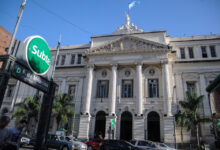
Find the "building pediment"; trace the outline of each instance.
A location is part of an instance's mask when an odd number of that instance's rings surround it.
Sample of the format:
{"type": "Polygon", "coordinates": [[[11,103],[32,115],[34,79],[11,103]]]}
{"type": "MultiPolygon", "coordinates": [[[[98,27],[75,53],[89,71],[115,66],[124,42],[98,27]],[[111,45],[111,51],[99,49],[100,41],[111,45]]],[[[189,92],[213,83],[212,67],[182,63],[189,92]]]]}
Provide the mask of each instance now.
{"type": "Polygon", "coordinates": [[[169,49],[169,47],[170,46],[159,43],[143,39],[137,37],[131,36],[126,35],[110,42],[104,44],[98,47],[93,47],[95,48],[88,49],[87,54],[97,54],[116,53],[124,53],[131,52],[144,51],[148,52],[157,51],[165,51],[169,49]]]}

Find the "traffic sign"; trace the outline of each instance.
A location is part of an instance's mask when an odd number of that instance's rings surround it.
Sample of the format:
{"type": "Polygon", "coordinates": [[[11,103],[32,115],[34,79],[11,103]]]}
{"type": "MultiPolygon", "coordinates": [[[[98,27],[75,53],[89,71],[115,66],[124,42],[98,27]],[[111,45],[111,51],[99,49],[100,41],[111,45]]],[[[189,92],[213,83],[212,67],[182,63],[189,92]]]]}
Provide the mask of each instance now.
{"type": "Polygon", "coordinates": [[[218,118],[217,123],[218,128],[220,128],[220,118],[219,120],[218,118]]]}
{"type": "Polygon", "coordinates": [[[114,128],[114,119],[111,119],[111,127],[114,128]]]}

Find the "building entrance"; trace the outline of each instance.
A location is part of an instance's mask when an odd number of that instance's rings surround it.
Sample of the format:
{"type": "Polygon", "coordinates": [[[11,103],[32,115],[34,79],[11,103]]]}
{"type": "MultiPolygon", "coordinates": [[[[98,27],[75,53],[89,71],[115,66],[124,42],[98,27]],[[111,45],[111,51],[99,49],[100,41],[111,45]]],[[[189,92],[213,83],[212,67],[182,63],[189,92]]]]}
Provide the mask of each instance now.
{"type": "Polygon", "coordinates": [[[95,136],[97,136],[101,133],[104,139],[105,135],[105,131],[106,123],[106,113],[104,111],[100,111],[96,114],[95,129],[95,135],[94,133],[95,137],[93,138],[98,138],[95,136]]]}
{"type": "Polygon", "coordinates": [[[160,118],[158,114],[159,113],[154,112],[150,112],[148,115],[147,128],[148,126],[148,140],[160,142],[160,118]]]}
{"type": "Polygon", "coordinates": [[[120,139],[126,140],[128,141],[132,139],[132,114],[130,112],[126,111],[122,113],[121,118],[120,134],[120,139]]]}

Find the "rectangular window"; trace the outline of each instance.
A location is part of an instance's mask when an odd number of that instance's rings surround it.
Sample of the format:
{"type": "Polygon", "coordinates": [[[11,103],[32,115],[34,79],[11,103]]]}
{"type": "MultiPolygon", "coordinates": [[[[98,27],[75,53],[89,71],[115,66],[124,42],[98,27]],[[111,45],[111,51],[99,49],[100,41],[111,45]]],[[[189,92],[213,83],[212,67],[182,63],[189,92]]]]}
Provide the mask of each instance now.
{"type": "Polygon", "coordinates": [[[59,54],[56,61],[56,65],[60,64],[59,63],[59,60],[60,56],[59,54]]]}
{"type": "Polygon", "coordinates": [[[191,93],[195,93],[196,91],[196,89],[195,82],[188,82],[186,83],[187,85],[187,91],[189,91],[191,93]]]}
{"type": "Polygon", "coordinates": [[[181,59],[185,59],[185,49],[184,48],[180,48],[181,59]]]}
{"type": "Polygon", "coordinates": [[[78,54],[78,57],[77,64],[81,64],[82,54],[78,54]]]}
{"type": "Polygon", "coordinates": [[[208,57],[206,49],[206,46],[202,46],[201,49],[202,53],[202,57],[205,58],[207,58],[208,57]]]}
{"type": "Polygon", "coordinates": [[[149,97],[153,98],[154,97],[159,97],[159,92],[158,83],[158,79],[149,79],[148,82],[148,89],[149,97]]]}
{"type": "Polygon", "coordinates": [[[71,101],[75,96],[76,85],[69,85],[68,93],[69,97],[70,95],[71,101]]]}
{"type": "Polygon", "coordinates": [[[210,49],[211,57],[216,57],[216,55],[215,46],[210,46],[210,49]]]}
{"type": "Polygon", "coordinates": [[[107,98],[108,96],[109,81],[107,80],[99,80],[97,84],[97,98],[107,98]]]}
{"type": "Polygon", "coordinates": [[[15,85],[8,85],[8,89],[7,92],[6,97],[11,97],[12,96],[15,85]]]}
{"type": "Polygon", "coordinates": [[[122,98],[129,98],[133,97],[133,80],[122,80],[122,98]]]}
{"type": "Polygon", "coordinates": [[[75,55],[73,53],[71,56],[71,64],[74,64],[75,62],[75,55]]]}
{"type": "Polygon", "coordinates": [[[194,58],[194,54],[193,49],[192,47],[188,47],[189,57],[190,58],[194,58]]]}
{"type": "Polygon", "coordinates": [[[62,55],[61,64],[62,65],[66,64],[65,63],[65,60],[66,56],[64,55],[62,55]]]}

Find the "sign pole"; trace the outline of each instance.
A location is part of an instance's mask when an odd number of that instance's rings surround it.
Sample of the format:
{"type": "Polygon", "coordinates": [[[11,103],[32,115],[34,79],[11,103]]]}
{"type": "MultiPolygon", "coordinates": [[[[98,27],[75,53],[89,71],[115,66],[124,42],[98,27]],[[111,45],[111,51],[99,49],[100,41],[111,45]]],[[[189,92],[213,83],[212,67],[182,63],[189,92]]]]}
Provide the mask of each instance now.
{"type": "Polygon", "coordinates": [[[49,126],[50,118],[52,107],[54,96],[56,85],[53,81],[52,79],[50,83],[49,93],[44,93],[43,100],[41,107],[40,114],[40,119],[38,124],[36,140],[34,147],[34,150],[42,150],[46,149],[47,137],[49,126]]]}
{"type": "MultiPolygon", "coordinates": [[[[1,108],[3,101],[6,89],[7,89],[8,82],[11,76],[11,74],[10,72],[15,60],[11,53],[15,38],[18,28],[23,12],[24,7],[26,4],[26,0],[24,0],[20,7],[19,14],[18,12],[18,17],[14,31],[12,37],[11,41],[9,46],[8,53],[7,55],[3,55],[0,57],[0,61],[3,61],[2,68],[0,68],[4,71],[0,72],[0,108],[1,108]]],[[[14,50],[15,52],[15,49],[14,50]]]]}
{"type": "Polygon", "coordinates": [[[20,22],[21,18],[23,13],[24,7],[26,4],[26,0],[24,0],[20,7],[19,14],[18,12],[18,17],[14,30],[11,41],[9,46],[8,53],[9,54],[11,54],[11,52],[15,38],[15,36],[17,32],[20,22]]]}

